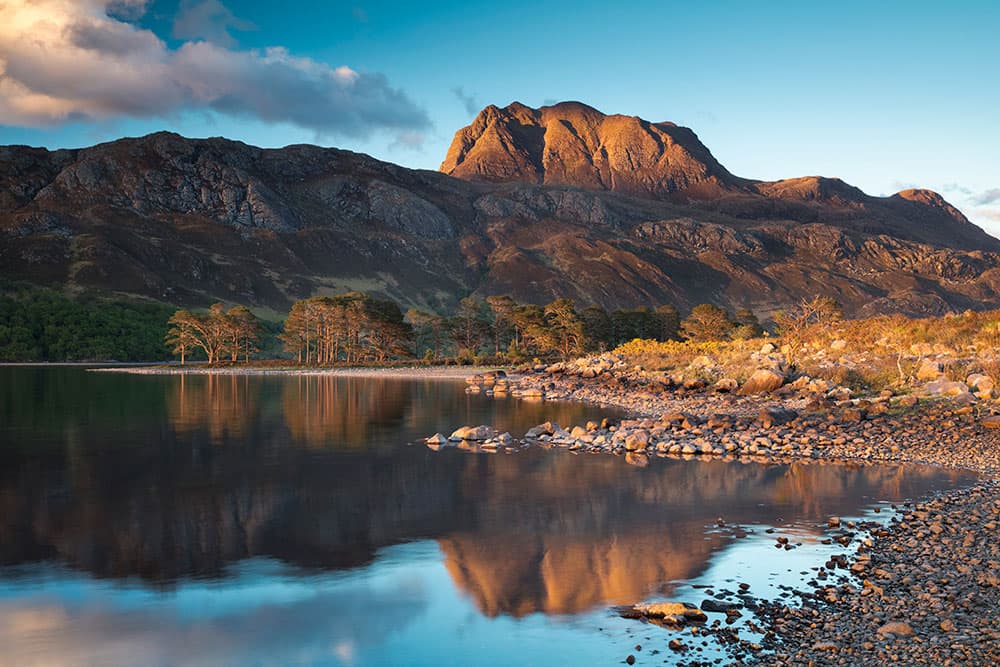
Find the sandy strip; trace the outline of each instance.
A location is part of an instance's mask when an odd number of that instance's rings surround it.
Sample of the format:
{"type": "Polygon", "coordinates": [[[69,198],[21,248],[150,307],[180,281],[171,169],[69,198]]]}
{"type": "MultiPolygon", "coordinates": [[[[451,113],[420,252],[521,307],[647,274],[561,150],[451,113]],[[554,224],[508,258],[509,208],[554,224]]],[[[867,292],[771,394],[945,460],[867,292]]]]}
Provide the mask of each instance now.
{"type": "Polygon", "coordinates": [[[446,380],[459,381],[475,374],[495,370],[495,367],[455,366],[380,368],[357,367],[353,368],[305,369],[297,368],[253,368],[227,367],[213,368],[205,366],[146,366],[144,367],[123,367],[93,368],[88,370],[96,372],[110,372],[147,375],[225,375],[248,376],[324,376],[446,380]]]}

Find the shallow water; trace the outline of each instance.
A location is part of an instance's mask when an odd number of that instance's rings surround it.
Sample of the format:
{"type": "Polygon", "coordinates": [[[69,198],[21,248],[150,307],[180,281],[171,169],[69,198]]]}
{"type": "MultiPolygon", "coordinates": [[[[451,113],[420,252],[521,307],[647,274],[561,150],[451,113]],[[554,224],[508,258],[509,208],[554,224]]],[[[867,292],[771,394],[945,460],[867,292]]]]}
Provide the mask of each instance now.
{"type": "Polygon", "coordinates": [[[269,665],[616,664],[633,652],[641,665],[675,660],[666,647],[670,631],[618,618],[609,607],[654,598],[701,600],[700,584],[724,589],[746,581],[754,594],[774,597],[837,549],[819,544],[827,516],[862,517],[875,506],[969,483],[969,474],[910,466],[773,465],[655,459],[646,469],[630,466],[620,457],[532,449],[513,455],[429,450],[414,440],[466,424],[488,423],[518,435],[546,418],[573,425],[613,413],[580,405],[497,400],[464,394],[464,385],[456,382],[317,377],[145,376],[87,372],[78,368],[0,367],[0,665],[269,665]],[[793,551],[775,551],[771,526],[803,546],[793,551]],[[714,524],[719,518],[750,533],[741,539],[714,524]]]}

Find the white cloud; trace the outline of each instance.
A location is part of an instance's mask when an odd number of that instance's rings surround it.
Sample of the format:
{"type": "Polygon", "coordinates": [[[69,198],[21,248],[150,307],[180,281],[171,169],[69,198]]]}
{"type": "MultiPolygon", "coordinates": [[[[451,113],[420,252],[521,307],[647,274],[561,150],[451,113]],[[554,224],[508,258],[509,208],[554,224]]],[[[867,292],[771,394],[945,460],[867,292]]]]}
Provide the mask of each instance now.
{"type": "MultiPolygon", "coordinates": [[[[324,134],[362,137],[383,129],[398,134],[418,132],[431,126],[426,113],[378,73],[364,73],[295,56],[280,46],[262,50],[237,50],[209,41],[189,41],[172,50],[155,34],[125,21],[125,15],[139,16],[145,8],[144,0],[5,0],[0,3],[0,125],[47,126],[74,120],[99,120],[118,117],[162,117],[181,111],[204,109],[271,122],[287,122],[324,134]]],[[[226,33],[232,22],[224,16],[221,29],[226,33]]]]}

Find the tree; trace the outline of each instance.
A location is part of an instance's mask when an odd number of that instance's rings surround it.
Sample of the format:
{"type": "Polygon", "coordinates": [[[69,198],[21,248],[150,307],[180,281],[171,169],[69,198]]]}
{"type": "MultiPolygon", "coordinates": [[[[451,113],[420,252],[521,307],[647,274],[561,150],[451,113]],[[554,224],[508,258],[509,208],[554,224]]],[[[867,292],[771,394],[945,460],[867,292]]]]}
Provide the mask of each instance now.
{"type": "Polygon", "coordinates": [[[661,342],[672,340],[676,340],[679,336],[680,324],[680,316],[677,308],[672,305],[666,304],[656,308],[654,315],[656,326],[656,339],[661,342]]]}
{"type": "Polygon", "coordinates": [[[731,333],[731,337],[736,340],[745,340],[760,337],[763,333],[763,328],[754,312],[747,308],[741,308],[736,310],[734,315],[735,323],[735,327],[731,333]]]}
{"type": "Polygon", "coordinates": [[[414,355],[420,357],[425,356],[425,351],[431,353],[434,359],[440,358],[441,346],[444,340],[447,323],[444,317],[415,309],[410,309],[406,314],[405,318],[412,328],[414,344],[414,355]]]}
{"type": "Polygon", "coordinates": [[[544,353],[543,350],[549,350],[552,346],[551,342],[552,337],[546,326],[544,309],[536,304],[521,304],[515,310],[514,315],[515,343],[520,339],[519,349],[532,353],[544,353]]]}
{"type": "Polygon", "coordinates": [[[693,309],[690,315],[681,322],[680,331],[685,338],[694,342],[717,341],[724,340],[729,337],[734,325],[726,311],[716,306],[709,304],[700,304],[693,309]]]}
{"type": "Polygon", "coordinates": [[[583,324],[576,312],[574,303],[571,299],[559,298],[547,305],[544,310],[545,322],[552,335],[555,349],[559,352],[564,360],[569,359],[571,355],[579,354],[583,351],[585,340],[583,329],[583,324]]]}
{"type": "Polygon", "coordinates": [[[599,306],[591,305],[584,309],[579,315],[582,322],[584,335],[591,345],[602,351],[614,346],[614,332],[611,319],[606,311],[599,306]]]}
{"type": "Polygon", "coordinates": [[[775,316],[775,320],[781,340],[787,351],[787,356],[790,363],[794,363],[809,337],[829,330],[831,326],[842,319],[841,307],[833,298],[817,296],[810,299],[804,299],[788,311],[780,312],[775,316]]]}
{"type": "Polygon", "coordinates": [[[461,299],[456,315],[449,322],[450,334],[452,341],[459,350],[473,355],[477,354],[489,327],[485,312],[485,303],[471,296],[461,299]]]}
{"type": "Polygon", "coordinates": [[[257,319],[249,309],[240,305],[229,310],[226,314],[228,336],[229,340],[228,345],[232,363],[236,362],[241,352],[244,357],[244,363],[249,363],[250,354],[259,351],[258,345],[260,336],[260,325],[257,319]]]}
{"type": "Polygon", "coordinates": [[[507,341],[512,339],[514,313],[518,305],[516,301],[508,295],[489,296],[486,300],[492,312],[493,318],[492,328],[494,339],[495,354],[499,357],[501,349],[507,346],[507,341]]]}
{"type": "Polygon", "coordinates": [[[165,337],[165,341],[172,353],[179,356],[181,365],[185,365],[188,352],[198,346],[191,320],[195,315],[185,310],[177,310],[168,321],[168,331],[165,337]]]}
{"type": "Polygon", "coordinates": [[[401,357],[410,355],[406,345],[412,337],[412,328],[405,321],[399,306],[394,301],[376,299],[365,296],[361,301],[366,310],[368,327],[367,338],[371,351],[377,362],[383,362],[390,356],[401,357]]]}
{"type": "Polygon", "coordinates": [[[293,305],[280,336],[288,352],[295,354],[300,364],[330,365],[342,361],[350,364],[365,361],[383,362],[390,357],[409,356],[408,344],[412,336],[412,328],[405,322],[400,308],[394,301],[379,299],[363,293],[354,292],[334,297],[314,297],[298,301],[293,305]]]}
{"type": "Polygon", "coordinates": [[[230,340],[229,325],[223,304],[217,303],[211,306],[208,315],[202,315],[185,310],[177,310],[168,322],[169,329],[166,338],[168,344],[172,343],[175,351],[185,356],[191,348],[202,348],[210,364],[216,363],[225,351],[230,340]]]}

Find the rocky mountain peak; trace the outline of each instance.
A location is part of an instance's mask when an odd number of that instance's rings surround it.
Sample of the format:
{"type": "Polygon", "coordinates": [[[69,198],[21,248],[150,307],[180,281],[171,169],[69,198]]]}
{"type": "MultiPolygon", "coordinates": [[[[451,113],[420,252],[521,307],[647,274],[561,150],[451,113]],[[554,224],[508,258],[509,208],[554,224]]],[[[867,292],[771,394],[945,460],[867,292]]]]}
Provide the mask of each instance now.
{"type": "Polygon", "coordinates": [[[583,103],[571,101],[535,109],[517,102],[501,108],[492,105],[484,108],[471,124],[457,132],[441,168],[444,173],[468,180],[522,182],[551,185],[565,185],[656,198],[670,198],[681,193],[690,198],[704,198],[741,187],[740,182],[725,169],[691,130],[671,123],[653,123],[634,116],[607,115],[583,103]]]}

